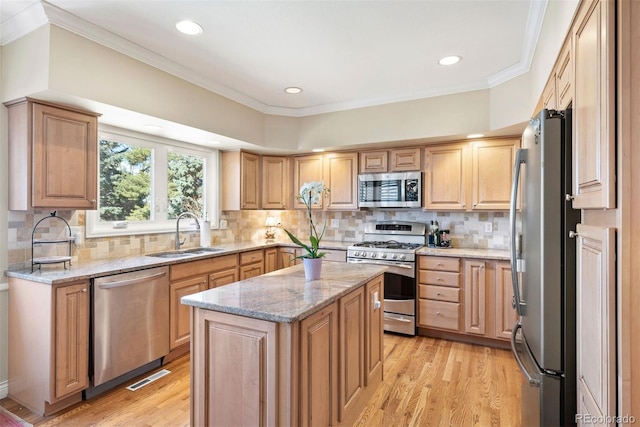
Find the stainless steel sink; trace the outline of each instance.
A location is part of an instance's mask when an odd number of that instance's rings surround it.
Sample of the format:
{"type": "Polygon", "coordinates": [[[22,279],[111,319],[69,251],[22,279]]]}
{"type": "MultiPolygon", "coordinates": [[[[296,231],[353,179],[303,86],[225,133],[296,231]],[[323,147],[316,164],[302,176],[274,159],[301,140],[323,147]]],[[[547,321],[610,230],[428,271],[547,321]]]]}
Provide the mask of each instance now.
{"type": "Polygon", "coordinates": [[[196,254],[201,254],[212,253],[226,250],[224,248],[214,247],[198,247],[200,248],[195,248],[184,250],[185,253],[196,254]]]}
{"type": "Polygon", "coordinates": [[[169,251],[161,252],[146,254],[146,256],[156,257],[163,258],[182,258],[192,256],[218,252],[226,250],[224,248],[214,247],[197,247],[199,248],[194,248],[176,251],[169,251]]]}

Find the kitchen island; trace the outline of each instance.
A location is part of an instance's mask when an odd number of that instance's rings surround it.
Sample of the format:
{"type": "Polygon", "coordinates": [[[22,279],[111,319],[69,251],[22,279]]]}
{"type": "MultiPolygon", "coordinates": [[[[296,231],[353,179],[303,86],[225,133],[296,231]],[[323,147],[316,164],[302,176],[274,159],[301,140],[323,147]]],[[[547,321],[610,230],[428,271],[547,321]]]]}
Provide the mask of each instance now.
{"type": "Polygon", "coordinates": [[[199,293],[183,297],[182,303],[191,306],[191,425],[226,425],[303,426],[351,425],[382,380],[383,366],[383,280],[385,267],[324,261],[321,280],[305,281],[303,266],[299,265],[199,293]]]}

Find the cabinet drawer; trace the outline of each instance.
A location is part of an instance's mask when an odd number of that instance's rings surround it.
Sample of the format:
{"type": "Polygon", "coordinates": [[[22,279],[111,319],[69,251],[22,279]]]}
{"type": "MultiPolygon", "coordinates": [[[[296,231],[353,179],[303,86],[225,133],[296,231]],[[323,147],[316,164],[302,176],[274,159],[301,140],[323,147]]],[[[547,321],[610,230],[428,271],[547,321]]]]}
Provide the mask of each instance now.
{"type": "Polygon", "coordinates": [[[419,285],[419,298],[423,298],[442,301],[455,302],[460,302],[460,289],[456,288],[439,286],[427,285],[419,285]]]}
{"type": "Polygon", "coordinates": [[[203,274],[208,274],[216,271],[225,270],[236,267],[238,258],[236,254],[217,257],[181,263],[170,266],[170,280],[172,281],[203,274]]]}
{"type": "Polygon", "coordinates": [[[458,288],[460,285],[460,273],[446,272],[442,271],[420,270],[419,273],[419,283],[423,284],[454,287],[458,288]]]}
{"type": "Polygon", "coordinates": [[[263,261],[263,251],[261,250],[253,250],[255,251],[250,251],[241,253],[240,256],[240,264],[242,265],[261,262],[263,261]]]}
{"type": "Polygon", "coordinates": [[[419,256],[419,268],[421,269],[432,270],[445,271],[460,272],[460,258],[439,257],[431,256],[419,256]]]}
{"type": "Polygon", "coordinates": [[[447,302],[419,299],[419,325],[421,326],[438,328],[459,331],[460,308],[460,304],[458,303],[447,302]]]}

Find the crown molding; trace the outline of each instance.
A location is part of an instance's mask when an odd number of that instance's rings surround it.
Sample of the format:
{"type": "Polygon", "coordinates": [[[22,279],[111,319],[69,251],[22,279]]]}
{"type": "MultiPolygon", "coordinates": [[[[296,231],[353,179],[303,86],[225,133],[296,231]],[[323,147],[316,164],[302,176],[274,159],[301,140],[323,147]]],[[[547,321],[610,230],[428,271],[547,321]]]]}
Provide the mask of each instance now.
{"type": "Polygon", "coordinates": [[[268,105],[234,89],[222,84],[186,67],[63,10],[48,2],[42,0],[34,3],[4,23],[0,40],[0,46],[17,39],[43,25],[50,23],[92,41],[215,93],[265,114],[300,117],[401,102],[491,88],[530,71],[548,0],[531,1],[529,15],[519,62],[481,81],[466,84],[414,92],[397,96],[356,100],[301,108],[280,107],[268,105]]]}

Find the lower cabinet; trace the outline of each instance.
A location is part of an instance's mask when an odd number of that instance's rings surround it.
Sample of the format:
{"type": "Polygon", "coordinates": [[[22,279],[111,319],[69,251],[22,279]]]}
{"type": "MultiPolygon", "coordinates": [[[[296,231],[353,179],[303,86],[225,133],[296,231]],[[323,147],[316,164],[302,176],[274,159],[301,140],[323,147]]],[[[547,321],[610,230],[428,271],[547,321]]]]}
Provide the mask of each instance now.
{"type": "Polygon", "coordinates": [[[189,343],[191,330],[189,307],[181,303],[181,297],[196,293],[215,287],[234,282],[238,280],[238,255],[234,254],[182,263],[170,266],[169,334],[170,338],[170,350],[174,350],[179,347],[189,343]]]}
{"type": "Polygon", "coordinates": [[[244,252],[240,254],[240,267],[239,272],[240,276],[240,280],[243,280],[254,277],[264,274],[264,254],[262,249],[244,252]]]}
{"type": "Polygon", "coordinates": [[[82,400],[82,391],[89,386],[88,368],[89,354],[89,281],[84,281],[61,285],[51,285],[10,277],[8,281],[11,300],[8,311],[9,328],[8,333],[8,396],[38,414],[44,416],[58,411],[82,400]]]}
{"type": "Polygon", "coordinates": [[[382,380],[383,370],[383,297],[383,274],[362,286],[296,323],[278,323],[197,308],[191,310],[194,329],[191,356],[192,392],[191,425],[256,425],[351,426],[382,380]]]}
{"type": "Polygon", "coordinates": [[[517,315],[511,304],[513,293],[510,262],[471,258],[464,259],[432,256],[420,256],[418,263],[419,268],[418,283],[418,324],[420,328],[438,330],[471,336],[502,340],[510,340],[513,325],[517,320],[517,315]]]}
{"type": "Polygon", "coordinates": [[[286,247],[281,247],[278,249],[279,253],[279,269],[290,267],[302,263],[302,259],[296,258],[302,254],[302,248],[286,247]]]}
{"type": "Polygon", "coordinates": [[[269,248],[264,250],[264,267],[265,273],[269,273],[278,269],[278,249],[274,247],[275,248],[269,248]]]}
{"type": "Polygon", "coordinates": [[[190,278],[170,283],[170,311],[169,315],[170,321],[170,329],[169,333],[170,341],[170,350],[173,350],[181,345],[190,342],[190,326],[189,307],[180,303],[182,297],[188,295],[200,292],[207,289],[208,279],[207,275],[201,275],[190,278]]]}

